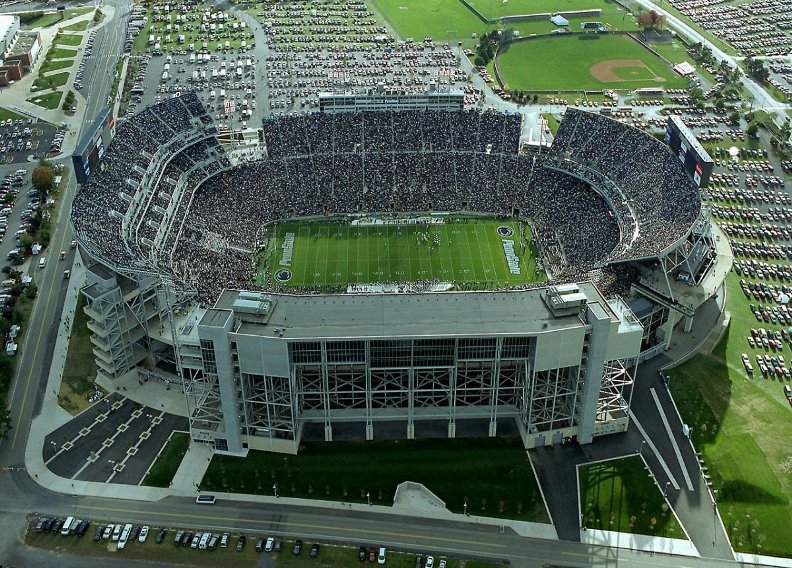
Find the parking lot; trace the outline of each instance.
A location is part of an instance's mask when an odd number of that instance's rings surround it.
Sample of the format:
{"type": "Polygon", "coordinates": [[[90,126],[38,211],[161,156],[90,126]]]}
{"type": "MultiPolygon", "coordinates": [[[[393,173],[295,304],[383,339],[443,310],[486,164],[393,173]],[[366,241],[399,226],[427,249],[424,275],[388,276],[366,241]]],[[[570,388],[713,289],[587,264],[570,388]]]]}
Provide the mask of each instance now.
{"type": "Polygon", "coordinates": [[[51,124],[31,118],[20,118],[14,119],[10,118],[0,122],[0,164],[14,164],[32,162],[41,157],[45,157],[60,151],[64,133],[51,124]]]}
{"type": "Polygon", "coordinates": [[[138,404],[116,393],[105,398],[47,436],[43,451],[43,458],[48,468],[58,476],[77,480],[139,485],[173,430],[186,431],[188,427],[187,419],[138,404]]]}

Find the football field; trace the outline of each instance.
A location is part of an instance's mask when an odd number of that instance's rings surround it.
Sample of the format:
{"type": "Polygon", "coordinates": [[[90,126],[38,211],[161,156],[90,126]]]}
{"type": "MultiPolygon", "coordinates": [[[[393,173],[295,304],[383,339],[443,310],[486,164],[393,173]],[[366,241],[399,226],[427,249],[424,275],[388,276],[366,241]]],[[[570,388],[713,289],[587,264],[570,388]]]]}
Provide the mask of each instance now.
{"type": "Polygon", "coordinates": [[[336,288],[354,284],[367,284],[428,281],[449,282],[462,289],[487,289],[528,283],[544,279],[544,274],[537,268],[531,240],[530,227],[514,220],[444,218],[441,222],[413,224],[360,224],[319,222],[285,223],[276,226],[267,246],[259,257],[258,282],[265,285],[278,285],[288,288],[323,287],[336,288]]]}

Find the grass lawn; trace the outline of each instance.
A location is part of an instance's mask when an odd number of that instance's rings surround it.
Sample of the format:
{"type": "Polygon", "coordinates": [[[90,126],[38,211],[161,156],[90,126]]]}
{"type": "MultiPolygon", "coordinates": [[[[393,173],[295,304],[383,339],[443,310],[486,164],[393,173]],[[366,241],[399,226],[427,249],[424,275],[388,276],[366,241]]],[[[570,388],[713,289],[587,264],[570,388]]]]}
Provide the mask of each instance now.
{"type": "Polygon", "coordinates": [[[72,59],[76,57],[78,51],[71,49],[55,47],[51,47],[48,53],[48,57],[52,59],[72,59]]]}
{"type": "Polygon", "coordinates": [[[167,443],[144,479],[141,485],[168,488],[189,447],[190,437],[188,433],[182,432],[173,432],[167,443]]]}
{"type": "Polygon", "coordinates": [[[43,63],[40,69],[40,73],[46,73],[54,71],[71,67],[74,63],[74,59],[64,59],[60,60],[48,60],[43,63]]]}
{"type": "Polygon", "coordinates": [[[83,39],[83,35],[78,33],[61,33],[56,36],[54,43],[55,45],[78,46],[80,45],[83,39]]]}
{"type": "Polygon", "coordinates": [[[526,452],[518,438],[487,438],[482,439],[440,439],[352,442],[305,443],[297,456],[251,451],[246,458],[215,455],[201,483],[201,490],[208,491],[272,494],[273,483],[278,483],[280,495],[300,498],[367,503],[366,492],[370,493],[372,503],[391,506],[397,485],[405,481],[421,483],[443,500],[449,510],[462,514],[465,499],[471,514],[539,522],[549,522],[526,452]]]}
{"type": "MultiPolygon", "coordinates": [[[[59,14],[55,11],[44,12],[40,17],[26,24],[21,25],[23,28],[27,29],[48,27],[60,22],[59,14]]],[[[93,8],[87,7],[67,9],[64,14],[64,21],[67,21],[91,11],[93,8]]]]}
{"type": "MultiPolygon", "coordinates": [[[[350,283],[369,283],[389,281],[418,281],[432,279],[463,284],[472,283],[488,288],[510,284],[520,284],[540,280],[530,242],[530,228],[523,226],[528,244],[520,237],[520,223],[515,221],[500,221],[489,218],[468,220],[448,218],[443,224],[383,225],[356,225],[321,222],[286,223],[277,225],[274,236],[261,258],[260,264],[268,266],[270,277],[274,279],[280,269],[288,267],[292,275],[284,286],[344,286],[350,283]],[[511,274],[501,238],[512,240],[519,262],[519,274],[511,274]],[[284,257],[283,244],[289,234],[293,240],[293,255],[289,266],[282,265],[284,257]],[[507,230],[512,236],[502,237],[498,230],[507,230]]],[[[262,269],[259,279],[266,273],[262,269]]]]}
{"type": "Polygon", "coordinates": [[[588,528],[619,531],[619,532],[676,538],[685,538],[684,534],[656,484],[650,477],[641,458],[637,456],[579,467],[580,498],[584,524],[588,528]]]}
{"type": "Polygon", "coordinates": [[[49,89],[53,87],[61,87],[67,84],[70,72],[63,72],[45,76],[39,75],[33,83],[34,86],[39,90],[49,89]]]}
{"type": "Polygon", "coordinates": [[[748,348],[747,337],[751,327],[769,327],[757,322],[748,308],[748,301],[740,289],[736,275],[729,276],[727,309],[732,313],[731,325],[727,335],[711,355],[701,354],[669,372],[671,390],[683,418],[693,429],[692,438],[697,450],[702,453],[715,489],[719,508],[734,548],[744,552],[756,552],[787,557],[792,556],[792,542],[785,536],[792,521],[792,509],[790,499],[792,495],[792,458],[785,440],[792,439],[792,410],[783,395],[782,380],[773,377],[763,378],[757,369],[754,379],[749,379],[740,362],[740,354],[745,351],[752,360],[759,350],[748,348]]]}
{"type": "Polygon", "coordinates": [[[547,126],[552,134],[554,137],[560,125],[559,121],[553,114],[549,113],[543,113],[542,116],[547,122],[547,126]]]}
{"type": "Polygon", "coordinates": [[[19,114],[4,108],[0,108],[0,122],[10,118],[14,120],[26,118],[19,114]]]}
{"type": "Polygon", "coordinates": [[[618,35],[569,36],[539,38],[509,45],[502,52],[500,63],[503,79],[511,90],[565,90],[574,91],[602,89],[633,89],[645,87],[681,88],[687,86],[687,80],[677,75],[660,60],[629,37],[618,35]],[[611,60],[639,60],[642,64],[611,68],[616,77],[610,80],[595,77],[592,65],[611,60]]]}
{"type": "Polygon", "coordinates": [[[69,342],[60,391],[60,397],[59,404],[66,410],[73,414],[79,413],[92,404],[86,399],[86,395],[95,389],[95,380],[97,369],[92,350],[93,346],[90,340],[91,331],[87,327],[88,318],[83,309],[87,302],[84,296],[80,295],[77,303],[72,330],[69,342]]]}
{"type": "Polygon", "coordinates": [[[61,98],[63,94],[61,91],[56,91],[34,96],[27,99],[29,102],[50,110],[56,109],[59,107],[61,98]]]}
{"type": "Polygon", "coordinates": [[[90,23],[90,20],[83,20],[61,28],[64,31],[72,31],[76,32],[85,31],[90,23]]]}
{"type": "Polygon", "coordinates": [[[403,38],[411,37],[420,42],[425,36],[431,36],[437,41],[470,39],[473,33],[481,34],[487,31],[488,26],[458,0],[371,0],[372,11],[377,11],[382,14],[403,38]]]}

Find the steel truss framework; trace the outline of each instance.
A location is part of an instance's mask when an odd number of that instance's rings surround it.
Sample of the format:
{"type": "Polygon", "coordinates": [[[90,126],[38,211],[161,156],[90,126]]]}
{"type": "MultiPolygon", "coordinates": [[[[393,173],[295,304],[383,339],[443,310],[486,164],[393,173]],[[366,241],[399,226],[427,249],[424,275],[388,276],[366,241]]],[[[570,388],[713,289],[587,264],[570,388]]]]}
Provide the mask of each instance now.
{"type": "Polygon", "coordinates": [[[606,361],[604,366],[601,387],[597,406],[596,423],[603,423],[616,418],[623,418],[626,414],[631,395],[631,388],[634,381],[624,364],[621,360],[606,361]]]}

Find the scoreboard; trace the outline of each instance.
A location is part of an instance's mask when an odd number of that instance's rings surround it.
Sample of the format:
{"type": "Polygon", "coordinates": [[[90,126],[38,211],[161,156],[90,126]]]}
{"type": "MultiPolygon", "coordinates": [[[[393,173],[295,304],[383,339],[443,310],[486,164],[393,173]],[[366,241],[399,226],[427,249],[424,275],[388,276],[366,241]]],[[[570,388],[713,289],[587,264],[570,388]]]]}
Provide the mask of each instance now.
{"type": "Polygon", "coordinates": [[[698,141],[695,136],[678,116],[670,116],[666,126],[665,142],[679,160],[685,170],[699,188],[704,188],[708,185],[714,164],[712,159],[698,141]]]}
{"type": "Polygon", "coordinates": [[[78,183],[82,184],[87,182],[110,144],[114,131],[114,119],[109,109],[104,109],[93,123],[79,142],[72,157],[73,166],[78,183]]]}

